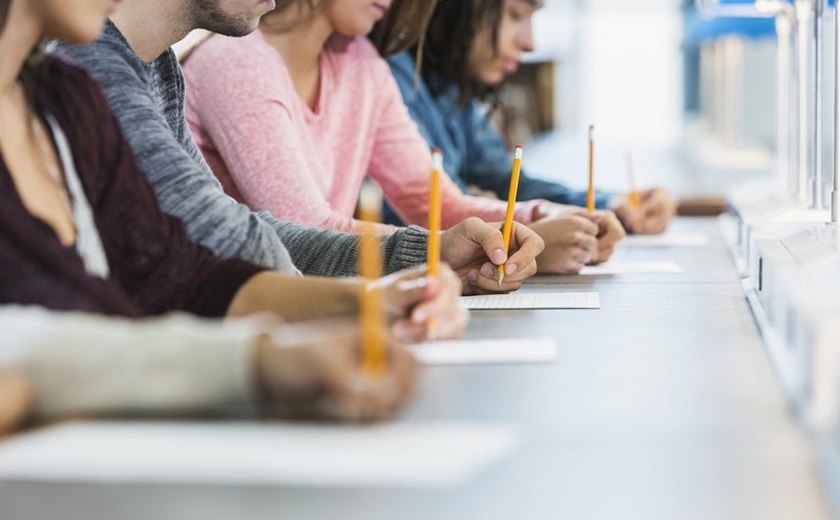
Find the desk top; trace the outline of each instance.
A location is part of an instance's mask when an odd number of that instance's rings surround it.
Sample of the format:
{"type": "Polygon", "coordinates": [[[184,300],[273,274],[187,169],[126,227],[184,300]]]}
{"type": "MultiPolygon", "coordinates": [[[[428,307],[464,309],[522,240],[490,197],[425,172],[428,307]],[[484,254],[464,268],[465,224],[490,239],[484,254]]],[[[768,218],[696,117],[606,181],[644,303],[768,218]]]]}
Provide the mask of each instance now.
{"type": "Polygon", "coordinates": [[[6,519],[179,518],[225,519],[328,518],[359,519],[500,518],[545,519],[576,518],[820,519],[830,516],[809,446],[785,406],[733,268],[712,219],[678,221],[674,229],[706,232],[715,237],[709,249],[620,250],[617,258],[673,260],[687,268],[684,275],[627,275],[582,281],[576,276],[559,283],[556,277],[536,279],[522,290],[544,290],[549,287],[596,290],[601,293],[601,310],[554,310],[505,312],[505,319],[496,311],[473,311],[470,337],[556,336],[561,356],[555,365],[439,367],[425,371],[416,401],[399,420],[461,420],[513,423],[524,439],[518,451],[463,486],[445,490],[320,490],[304,488],[238,488],[191,486],[112,486],[9,483],[0,486],[0,517],[6,519]]]}

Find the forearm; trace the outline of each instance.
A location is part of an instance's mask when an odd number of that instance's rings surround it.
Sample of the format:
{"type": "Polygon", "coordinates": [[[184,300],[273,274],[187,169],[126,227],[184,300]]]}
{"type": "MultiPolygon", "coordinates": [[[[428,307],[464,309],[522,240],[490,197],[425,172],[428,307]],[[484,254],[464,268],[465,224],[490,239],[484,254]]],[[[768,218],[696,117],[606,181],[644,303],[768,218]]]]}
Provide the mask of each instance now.
{"type": "Polygon", "coordinates": [[[75,313],[55,313],[36,308],[7,307],[0,310],[0,322],[8,340],[0,353],[0,362],[21,372],[32,383],[35,397],[33,415],[36,419],[55,419],[75,415],[204,413],[230,408],[250,408],[254,399],[253,348],[261,328],[254,322],[222,325],[217,322],[197,320],[183,314],[147,321],[135,321],[107,318],[75,313]]]}
{"type": "MultiPolygon", "coordinates": [[[[343,277],[357,276],[358,272],[358,235],[334,231],[311,228],[285,221],[278,221],[262,213],[271,219],[278,234],[287,246],[294,262],[304,274],[314,276],[343,277]]],[[[428,241],[428,232],[420,227],[413,226],[398,229],[394,234],[382,237],[383,259],[386,274],[419,265],[426,261],[426,249],[428,241]]]]}
{"type": "Polygon", "coordinates": [[[362,286],[359,281],[352,279],[333,279],[313,277],[301,277],[272,272],[263,272],[253,277],[237,292],[228,309],[227,315],[232,318],[268,312],[276,314],[287,322],[302,321],[351,313],[358,309],[362,286]]]}

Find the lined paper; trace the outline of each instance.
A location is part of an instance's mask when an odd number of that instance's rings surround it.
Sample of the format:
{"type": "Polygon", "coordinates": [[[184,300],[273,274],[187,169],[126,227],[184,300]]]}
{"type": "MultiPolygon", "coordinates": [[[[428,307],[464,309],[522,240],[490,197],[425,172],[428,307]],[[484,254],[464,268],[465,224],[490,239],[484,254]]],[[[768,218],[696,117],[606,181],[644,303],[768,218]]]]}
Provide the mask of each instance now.
{"type": "Polygon", "coordinates": [[[429,342],[413,346],[412,350],[421,364],[430,365],[506,364],[529,363],[550,363],[556,361],[558,357],[558,348],[555,338],[515,338],[509,339],[443,341],[429,342]]]}
{"type": "Polygon", "coordinates": [[[511,426],[463,423],[401,423],[367,426],[297,425],[262,423],[116,422],[80,422],[59,426],[0,442],[0,480],[220,484],[300,485],[318,487],[448,487],[464,483],[512,451],[518,443],[518,438],[511,426]]]}
{"type": "Polygon", "coordinates": [[[619,247],[630,248],[688,248],[695,247],[700,248],[709,246],[711,242],[709,236],[701,233],[668,233],[659,235],[629,235],[619,243],[619,247]]]}
{"type": "Polygon", "coordinates": [[[499,295],[484,295],[461,297],[461,303],[464,308],[474,310],[543,309],[600,309],[600,301],[598,292],[558,292],[556,293],[519,293],[499,295]]]}
{"type": "Polygon", "coordinates": [[[684,269],[679,265],[671,261],[609,261],[603,264],[595,266],[586,266],[580,271],[579,275],[584,276],[630,274],[679,274],[684,273],[684,269]]]}

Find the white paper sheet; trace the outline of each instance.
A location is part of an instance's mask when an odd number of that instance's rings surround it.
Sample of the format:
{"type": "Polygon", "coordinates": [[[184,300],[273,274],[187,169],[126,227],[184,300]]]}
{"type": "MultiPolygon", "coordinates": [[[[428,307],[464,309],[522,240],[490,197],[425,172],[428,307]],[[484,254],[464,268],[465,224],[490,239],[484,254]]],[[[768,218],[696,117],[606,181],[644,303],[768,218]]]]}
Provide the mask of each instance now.
{"type": "Polygon", "coordinates": [[[516,338],[508,339],[438,341],[421,344],[411,347],[421,364],[432,365],[500,364],[527,363],[548,363],[556,361],[558,354],[556,340],[552,338],[516,338]]]}
{"type": "Polygon", "coordinates": [[[600,309],[600,301],[598,292],[558,292],[556,293],[520,293],[497,295],[484,295],[461,297],[461,303],[463,307],[472,310],[544,309],[600,309]]]}
{"type": "Polygon", "coordinates": [[[508,426],[462,423],[402,423],[368,426],[285,425],[265,423],[113,422],[80,422],[59,426],[0,442],[0,480],[169,483],[257,485],[287,485],[321,487],[442,487],[462,484],[512,451],[518,443],[517,434],[508,426]]]}
{"type": "Polygon", "coordinates": [[[830,221],[830,211],[826,210],[792,209],[786,209],[771,216],[768,220],[772,223],[802,223],[825,222],[830,221]]]}
{"type": "Polygon", "coordinates": [[[595,266],[587,266],[582,269],[579,274],[583,276],[607,275],[630,274],[680,274],[684,272],[683,268],[674,262],[668,261],[609,261],[603,264],[595,266]]]}
{"type": "Polygon", "coordinates": [[[699,233],[667,233],[659,235],[629,235],[624,240],[619,243],[619,247],[630,248],[672,248],[707,247],[711,244],[709,236],[699,233]]]}

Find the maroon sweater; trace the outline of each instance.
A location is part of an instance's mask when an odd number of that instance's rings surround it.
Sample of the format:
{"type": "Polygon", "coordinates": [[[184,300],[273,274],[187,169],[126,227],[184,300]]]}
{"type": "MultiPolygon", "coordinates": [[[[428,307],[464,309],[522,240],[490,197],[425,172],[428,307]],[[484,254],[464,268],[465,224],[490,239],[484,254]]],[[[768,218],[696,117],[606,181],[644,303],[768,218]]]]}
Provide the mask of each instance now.
{"type": "Polygon", "coordinates": [[[81,70],[55,58],[48,58],[46,75],[29,91],[39,109],[53,115],[67,135],[81,182],[88,197],[110,266],[110,277],[104,280],[88,275],[74,248],[64,248],[51,227],[27,211],[19,196],[4,160],[0,156],[0,303],[35,304],[58,310],[77,310],[135,317],[180,310],[203,316],[222,316],[238,289],[250,278],[264,269],[240,260],[224,260],[188,239],[181,221],[163,214],[153,191],[140,170],[98,85],[81,70]]]}

